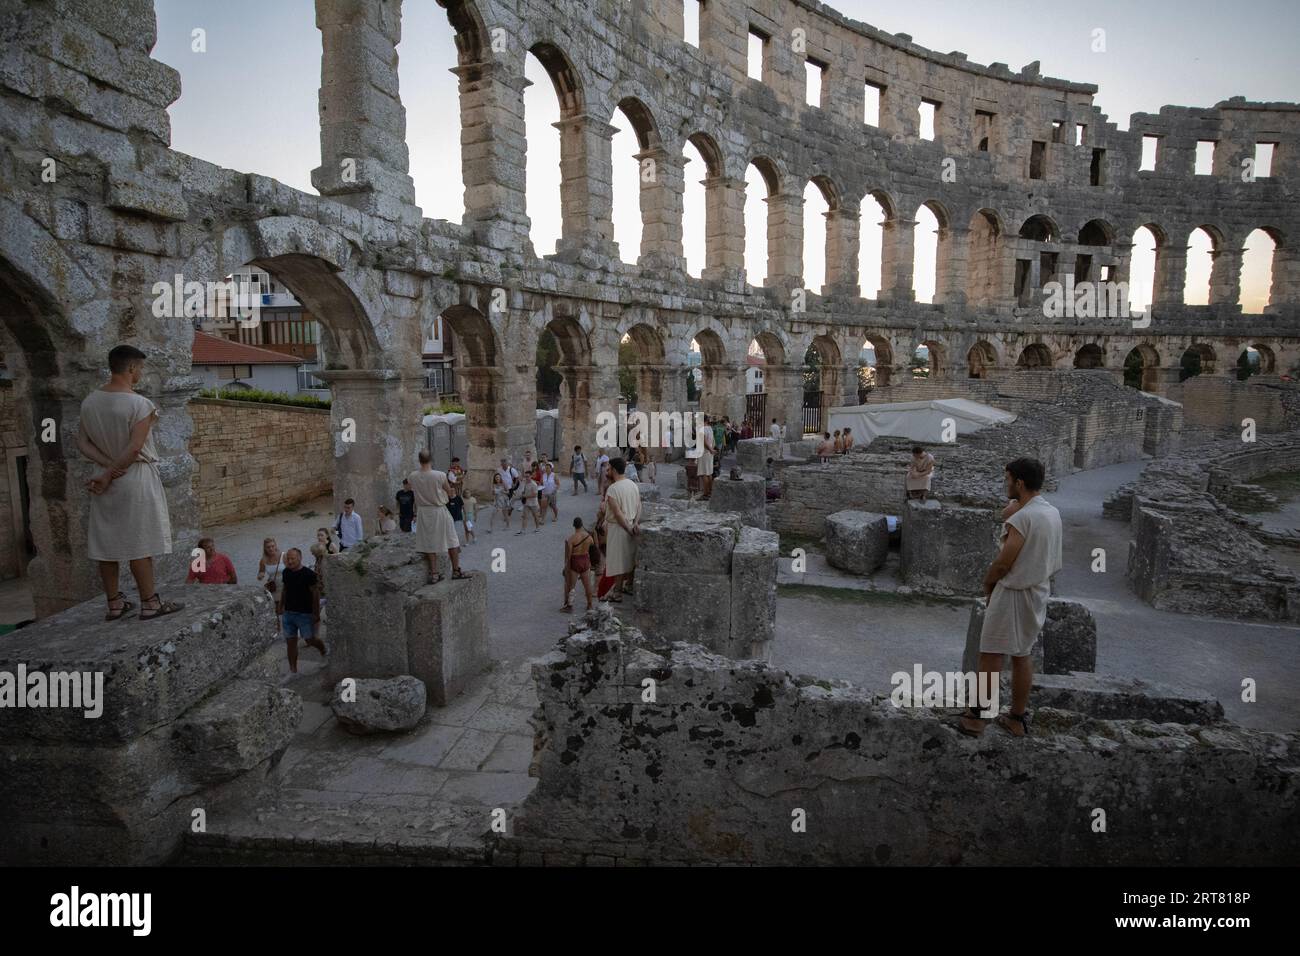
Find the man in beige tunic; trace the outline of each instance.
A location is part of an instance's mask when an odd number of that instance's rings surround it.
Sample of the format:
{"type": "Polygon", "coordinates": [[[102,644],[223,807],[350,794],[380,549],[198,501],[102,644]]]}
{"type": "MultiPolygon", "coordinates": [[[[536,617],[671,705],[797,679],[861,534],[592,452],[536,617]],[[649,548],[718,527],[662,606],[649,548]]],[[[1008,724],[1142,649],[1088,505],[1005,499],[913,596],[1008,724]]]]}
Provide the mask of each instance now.
{"type": "MultiPolygon", "coordinates": [[[[625,476],[626,462],[621,456],[610,459],[607,466],[610,483],[605,496],[607,510],[606,525],[607,531],[605,572],[598,588],[598,598],[611,589],[618,595],[622,582],[630,580],[635,567],[636,544],[641,514],[641,496],[638,484],[625,476]]],[[[611,603],[618,603],[622,598],[612,597],[611,603]]]]}
{"type": "MultiPolygon", "coordinates": [[[[1015,736],[1028,735],[1027,706],[1033,675],[1030,651],[1045,622],[1051,577],[1062,568],[1062,528],[1059,512],[1040,495],[1045,473],[1042,463],[1034,459],[1022,458],[1008,463],[1005,472],[1006,493],[1015,509],[1006,519],[1002,547],[986,575],[984,586],[987,603],[981,632],[977,687],[990,688],[999,681],[1005,654],[1012,657],[1012,705],[1008,714],[997,716],[998,725],[1015,736]]],[[[981,708],[972,707],[959,719],[962,732],[973,737],[982,733],[985,723],[981,708]]]]}
{"type": "Polygon", "coordinates": [[[141,597],[140,621],[180,611],[183,605],[162,600],[155,590],[153,555],[172,553],[170,521],[151,429],[159,416],[153,402],[133,390],[142,377],[146,354],[131,346],[119,345],[109,352],[110,381],[89,394],[81,405],[77,444],[81,454],[104,470],[86,483],[90,496],[87,541],[87,557],[97,562],[108,607],[107,620],[118,620],[135,607],[120,590],[119,562],[127,561],[141,597]]]}
{"type": "Polygon", "coordinates": [[[435,584],[444,579],[437,569],[438,553],[447,552],[452,566],[454,579],[469,578],[459,567],[459,541],[451,514],[447,507],[454,491],[446,473],[432,469],[430,452],[423,450],[419,452],[420,469],[409,474],[408,480],[415,497],[415,549],[424,554],[428,563],[429,583],[435,584]]]}

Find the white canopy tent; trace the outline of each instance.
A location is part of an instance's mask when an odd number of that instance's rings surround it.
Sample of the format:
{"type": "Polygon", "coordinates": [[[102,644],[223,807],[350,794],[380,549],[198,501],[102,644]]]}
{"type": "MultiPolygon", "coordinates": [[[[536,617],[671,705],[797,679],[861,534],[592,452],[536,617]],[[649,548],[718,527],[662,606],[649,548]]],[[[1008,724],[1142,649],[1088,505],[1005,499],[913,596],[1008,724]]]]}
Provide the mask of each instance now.
{"type": "Polygon", "coordinates": [[[827,430],[832,431],[850,427],[857,443],[864,445],[881,436],[904,437],[918,442],[939,443],[945,440],[943,433],[948,419],[955,424],[957,435],[968,434],[989,426],[1014,422],[1017,415],[993,407],[965,399],[948,399],[838,407],[829,409],[827,430]]]}

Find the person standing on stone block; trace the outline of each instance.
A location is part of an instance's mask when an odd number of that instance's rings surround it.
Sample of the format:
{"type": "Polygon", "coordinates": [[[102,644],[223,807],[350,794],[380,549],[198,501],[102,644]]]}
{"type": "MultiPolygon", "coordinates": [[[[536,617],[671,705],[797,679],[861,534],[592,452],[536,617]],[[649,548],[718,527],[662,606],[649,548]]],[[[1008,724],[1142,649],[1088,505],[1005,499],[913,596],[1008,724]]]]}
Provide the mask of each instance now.
{"type": "Polygon", "coordinates": [[[172,552],[170,520],[152,430],[159,417],[155,403],[133,390],[143,376],[145,354],[132,346],[120,345],[109,352],[110,381],[89,394],[81,404],[77,443],[80,454],[105,469],[85,484],[90,493],[86,556],[97,562],[108,608],[105,620],[119,620],[135,606],[119,588],[119,563],[128,562],[141,599],[140,620],[149,620],[181,610],[184,605],[162,600],[155,590],[153,555],[172,552]]]}
{"type": "Polygon", "coordinates": [[[415,540],[415,550],[424,554],[428,564],[429,584],[436,584],[444,579],[437,569],[438,555],[443,552],[447,553],[453,569],[452,579],[464,579],[470,577],[461,571],[459,564],[459,542],[452,517],[447,507],[454,491],[446,473],[432,469],[430,452],[422,449],[419,453],[420,469],[410,474],[408,479],[415,494],[417,513],[415,540]]]}
{"type": "MultiPolygon", "coordinates": [[[[820,461],[823,466],[828,465],[833,451],[832,438],[830,432],[824,432],[822,441],[817,445],[816,452],[820,461]]],[[[768,461],[770,464],[771,460],[769,457],[768,461]]]]}
{"type": "Polygon", "coordinates": [[[317,575],[310,569],[303,567],[301,552],[298,548],[289,548],[284,555],[283,585],[277,601],[277,611],[280,615],[290,672],[296,674],[298,657],[297,643],[300,637],[309,645],[320,651],[323,658],[326,654],[326,647],[318,636],[320,621],[320,589],[317,575]]]}
{"type": "Polygon", "coordinates": [[[717,448],[713,431],[706,418],[704,427],[700,431],[699,437],[703,439],[702,451],[697,461],[696,475],[700,483],[701,493],[701,500],[708,500],[711,496],[715,471],[715,459],[717,448]]]}
{"type": "MultiPolygon", "coordinates": [[[[1059,511],[1040,495],[1045,472],[1041,461],[1022,457],[1007,464],[1005,472],[1006,495],[1020,507],[1006,520],[1002,545],[985,578],[984,589],[987,602],[980,638],[977,688],[991,688],[998,683],[1006,654],[1012,658],[1012,704],[1009,712],[996,718],[999,727],[1020,738],[1029,734],[1027,707],[1033,676],[1031,649],[1045,622],[1052,576],[1062,568],[1062,526],[1059,511]]],[[[985,730],[987,701],[979,701],[959,719],[960,730],[968,736],[978,736],[985,730]]]]}
{"type": "Polygon", "coordinates": [[[851,451],[854,445],[854,439],[851,433],[851,428],[845,427],[843,431],[843,453],[846,454],[851,451]]]}
{"type": "MultiPolygon", "coordinates": [[[[636,547],[641,512],[641,497],[638,485],[625,476],[626,464],[623,459],[617,457],[610,460],[608,467],[610,485],[605,497],[607,534],[604,575],[599,582],[597,596],[602,597],[617,585],[622,585],[624,591],[635,569],[636,547]]],[[[612,603],[620,603],[621,597],[610,598],[612,603]]]]}
{"type": "Polygon", "coordinates": [[[935,462],[934,457],[920,446],[913,446],[912,451],[912,457],[907,473],[905,484],[907,498],[925,501],[931,489],[931,484],[935,462]]]}

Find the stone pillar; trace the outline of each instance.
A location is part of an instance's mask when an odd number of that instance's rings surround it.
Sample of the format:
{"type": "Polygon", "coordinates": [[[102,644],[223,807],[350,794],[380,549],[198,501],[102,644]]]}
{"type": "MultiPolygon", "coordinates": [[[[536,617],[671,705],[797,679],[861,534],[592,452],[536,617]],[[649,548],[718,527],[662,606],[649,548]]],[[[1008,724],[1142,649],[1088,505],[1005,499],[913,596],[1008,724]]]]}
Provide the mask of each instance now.
{"type": "Polygon", "coordinates": [[[885,221],[883,225],[882,252],[882,286],[879,296],[881,300],[903,302],[916,300],[913,281],[915,242],[914,233],[917,220],[900,218],[885,221]]]}
{"type": "Polygon", "coordinates": [[[768,274],[765,285],[770,288],[795,288],[803,286],[803,196],[794,194],[778,194],[767,197],[768,274]]]}
{"type": "Polygon", "coordinates": [[[823,294],[836,294],[854,298],[860,294],[859,278],[860,240],[860,209],[843,206],[826,213],[827,223],[826,252],[826,283],[823,294]]]}
{"type": "Polygon", "coordinates": [[[970,249],[970,230],[965,228],[940,227],[937,254],[937,277],[934,304],[965,306],[967,298],[968,260],[970,249]]]}
{"type": "Polygon", "coordinates": [[[1188,246],[1179,247],[1167,243],[1157,247],[1152,305],[1181,305],[1183,302],[1186,274],[1188,246]]]}
{"type": "Polygon", "coordinates": [[[1272,282],[1267,310],[1271,311],[1287,306],[1293,306],[1300,302],[1300,255],[1291,247],[1278,247],[1274,252],[1272,268],[1272,282]]]}
{"type": "Polygon", "coordinates": [[[462,177],[464,183],[465,227],[472,229],[476,240],[494,249],[519,250],[528,258],[534,254],[529,236],[530,220],[526,213],[525,178],[526,141],[523,92],[527,83],[524,77],[511,75],[501,63],[486,60],[458,66],[451,71],[459,78],[461,125],[462,177]]]}
{"type": "Polygon", "coordinates": [[[744,418],[745,402],[746,367],[723,364],[703,366],[703,388],[700,405],[700,410],[711,417],[728,417],[733,421],[740,421],[744,418]]]}
{"type": "Polygon", "coordinates": [[[321,194],[376,216],[418,227],[421,212],[414,204],[414,188],[409,173],[405,115],[398,90],[398,59],[396,48],[401,38],[401,4],[362,2],[354,0],[316,0],[316,24],[322,35],[321,86],[318,92],[322,165],[312,172],[312,184],[321,194]]]}
{"type": "Polygon", "coordinates": [[[640,267],[685,274],[686,262],[683,251],[683,221],[685,170],[681,157],[672,157],[663,147],[652,147],[635,155],[641,168],[640,183],[640,205],[643,226],[639,262],[640,267]]]}
{"type": "Polygon", "coordinates": [[[764,420],[756,431],[755,438],[768,437],[772,417],[786,423],[788,434],[793,434],[793,430],[802,427],[802,412],[803,388],[802,369],[789,366],[769,363],[765,368],[764,385],[767,396],[764,420]]]}
{"type": "Polygon", "coordinates": [[[1209,305],[1226,306],[1240,312],[1241,280],[1241,271],[1244,248],[1231,249],[1223,248],[1212,252],[1212,262],[1209,295],[1209,305]]]}
{"type": "Polygon", "coordinates": [[[745,220],[744,216],[745,196],[745,180],[718,176],[702,181],[706,188],[706,265],[702,275],[703,279],[743,284],[745,280],[745,220]]]}
{"type": "MultiPolygon", "coordinates": [[[[587,365],[583,366],[557,366],[557,370],[564,376],[561,416],[565,447],[581,444],[587,451],[595,447],[598,428],[598,416],[602,411],[618,415],[618,390],[617,367],[587,365]]],[[[568,461],[564,459],[563,464],[567,468],[568,461]]]]}
{"type": "Polygon", "coordinates": [[[618,128],[588,115],[574,115],[553,124],[560,132],[562,236],[557,245],[557,255],[566,260],[576,259],[582,252],[593,252],[617,261],[619,253],[613,238],[612,211],[612,139],[618,128]]]}
{"type": "Polygon", "coordinates": [[[421,424],[420,375],[385,369],[329,370],[315,373],[329,384],[332,396],[331,419],[335,466],[333,493],[336,513],[340,512],[345,499],[352,497],[368,534],[372,533],[378,504],[390,505],[404,478],[418,467],[418,451],[427,445],[421,424]]]}

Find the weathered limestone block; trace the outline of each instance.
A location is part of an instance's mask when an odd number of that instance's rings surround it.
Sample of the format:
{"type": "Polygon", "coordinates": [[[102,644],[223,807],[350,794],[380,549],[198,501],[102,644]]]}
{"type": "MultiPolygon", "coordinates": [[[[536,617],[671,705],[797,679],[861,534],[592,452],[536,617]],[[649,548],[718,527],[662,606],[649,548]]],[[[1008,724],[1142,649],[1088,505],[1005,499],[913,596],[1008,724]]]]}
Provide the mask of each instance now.
{"type": "Polygon", "coordinates": [[[954,711],[901,707],[846,685],[793,677],[758,662],[737,662],[686,644],[655,653],[636,629],[591,617],[532,667],[538,695],[538,786],[525,802],[503,846],[522,852],[542,846],[561,846],[575,854],[605,851],[648,860],[761,864],[1028,865],[1223,865],[1291,862],[1300,851],[1300,795],[1290,783],[1300,751],[1300,735],[1256,732],[1222,722],[1209,727],[1137,720],[1103,720],[1062,710],[1038,710],[1032,738],[1018,739],[996,732],[972,740],[956,732],[954,711]],[[1125,840],[1097,840],[1087,825],[1088,807],[1112,806],[1111,829],[1122,826],[1125,840]],[[789,826],[792,793],[817,827],[797,834],[789,826]],[[654,678],[657,702],[643,705],[627,692],[654,678]],[[613,701],[627,711],[626,719],[608,719],[613,701]],[[962,780],[962,799],[952,800],[952,781],[962,780]]]}
{"type": "Polygon", "coordinates": [[[657,484],[644,482],[639,485],[639,491],[642,503],[661,500],[661,489],[657,484]]]}
{"type": "Polygon", "coordinates": [[[769,659],[775,631],[776,592],[779,550],[779,535],[752,527],[742,527],[732,558],[731,599],[731,634],[727,646],[718,650],[727,657],[769,659]]]}
{"type": "Polygon", "coordinates": [[[633,605],[635,619],[651,629],[654,640],[666,643],[687,640],[736,657],[766,656],[774,633],[778,540],[775,534],[744,526],[734,512],[714,512],[698,507],[682,511],[658,505],[643,516],[637,559],[633,605]]]}
{"type": "MultiPolygon", "coordinates": [[[[1049,597],[1044,625],[1030,652],[1036,674],[1050,674],[1091,673],[1095,671],[1097,630],[1095,620],[1088,609],[1078,602],[1049,597]]],[[[976,603],[971,610],[962,667],[965,673],[977,669],[980,637],[985,611],[984,603],[976,603]]]]}
{"type": "Polygon", "coordinates": [[[364,735],[379,732],[402,731],[410,729],[420,721],[426,710],[426,689],[422,681],[409,675],[384,680],[357,679],[350,689],[344,680],[335,687],[331,708],[342,727],[355,734],[364,735]]]}
{"type": "Polygon", "coordinates": [[[926,501],[910,501],[902,510],[902,579],[910,586],[943,592],[973,594],[980,593],[984,576],[997,551],[997,535],[1001,524],[998,513],[992,509],[945,503],[930,499],[926,501]]]}
{"type": "Polygon", "coordinates": [[[274,600],[260,585],[190,588],[175,598],[184,602],[184,611],[152,621],[138,621],[138,609],[120,621],[105,622],[103,599],[90,600],[7,636],[0,643],[0,671],[14,673],[21,665],[29,674],[36,671],[94,672],[103,676],[103,716],[89,720],[76,708],[25,708],[6,710],[0,724],[0,745],[12,740],[121,742],[134,739],[154,728],[172,721],[204,699],[214,687],[233,679],[277,638],[274,600]]]}
{"type": "Polygon", "coordinates": [[[858,511],[841,511],[828,516],[825,521],[825,543],[827,560],[832,566],[858,574],[870,574],[882,566],[887,556],[889,547],[888,521],[885,515],[858,511]]]}
{"type": "Polygon", "coordinates": [[[817,441],[805,439],[795,441],[787,442],[784,446],[785,457],[792,459],[811,459],[816,453],[817,441]]]}
{"type": "Polygon", "coordinates": [[[325,572],[329,585],[328,623],[331,651],[329,669],[332,678],[385,678],[412,675],[424,683],[430,705],[443,706],[488,664],[487,603],[486,574],[472,571],[467,579],[451,580],[448,559],[443,555],[439,567],[448,577],[436,585],[428,585],[426,561],[403,536],[376,536],[341,554],[328,557],[325,572]]]}
{"type": "Polygon", "coordinates": [[[196,807],[208,807],[229,790],[260,785],[302,720],[302,702],[295,692],[279,687],[278,669],[270,666],[272,654],[282,655],[271,597],[258,586],[203,586],[185,590],[183,611],[146,623],[134,617],[105,623],[102,598],[83,603],[14,633],[0,643],[0,674],[25,675],[24,686],[33,687],[31,675],[78,674],[91,695],[77,706],[6,708],[0,726],[4,771],[0,775],[0,857],[10,863],[77,864],[134,864],[166,862],[177,851],[196,807]]]}
{"type": "Polygon", "coordinates": [[[769,438],[755,438],[753,439],[743,439],[737,443],[736,460],[743,473],[748,472],[752,473],[763,474],[768,458],[781,459],[780,443],[769,438]]]}
{"type": "Polygon", "coordinates": [[[1075,672],[1067,674],[1036,673],[1030,699],[1031,709],[1047,707],[1073,711],[1104,719],[1145,719],[1155,723],[1214,724],[1224,720],[1224,710],[1219,701],[1208,695],[1147,681],[1096,674],[1075,672]]]}
{"type": "Polygon", "coordinates": [[[766,530],[766,483],[761,474],[743,474],[738,481],[720,476],[713,484],[709,502],[710,510],[716,512],[734,512],[740,515],[742,525],[766,530]]]}

